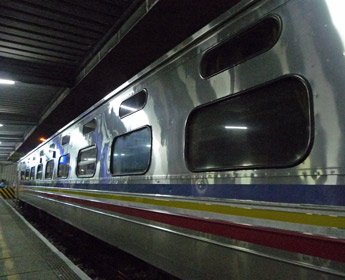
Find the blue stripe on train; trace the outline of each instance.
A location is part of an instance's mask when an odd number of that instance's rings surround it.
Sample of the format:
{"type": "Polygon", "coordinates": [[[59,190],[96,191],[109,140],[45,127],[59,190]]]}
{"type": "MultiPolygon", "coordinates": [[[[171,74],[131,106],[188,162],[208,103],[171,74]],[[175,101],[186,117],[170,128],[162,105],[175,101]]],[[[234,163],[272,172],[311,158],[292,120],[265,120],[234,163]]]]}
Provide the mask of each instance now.
{"type": "Polygon", "coordinates": [[[345,206],[345,186],[341,185],[266,185],[262,184],[242,185],[227,184],[205,185],[177,184],[75,184],[74,185],[57,183],[56,187],[61,187],[79,189],[90,189],[121,192],[149,194],[169,195],[202,198],[220,198],[259,201],[284,203],[307,204],[324,205],[345,206]]]}

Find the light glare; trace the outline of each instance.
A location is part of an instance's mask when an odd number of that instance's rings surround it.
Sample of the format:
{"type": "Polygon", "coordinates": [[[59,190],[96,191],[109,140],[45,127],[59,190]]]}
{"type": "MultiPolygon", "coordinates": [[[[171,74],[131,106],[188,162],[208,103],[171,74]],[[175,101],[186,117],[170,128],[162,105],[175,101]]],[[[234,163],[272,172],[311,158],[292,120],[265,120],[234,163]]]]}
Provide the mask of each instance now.
{"type": "Polygon", "coordinates": [[[15,84],[15,81],[12,80],[0,79],[0,84],[13,85],[15,84]]]}
{"type": "Polygon", "coordinates": [[[247,130],[248,128],[249,127],[242,126],[225,126],[226,129],[232,129],[247,130]]]}

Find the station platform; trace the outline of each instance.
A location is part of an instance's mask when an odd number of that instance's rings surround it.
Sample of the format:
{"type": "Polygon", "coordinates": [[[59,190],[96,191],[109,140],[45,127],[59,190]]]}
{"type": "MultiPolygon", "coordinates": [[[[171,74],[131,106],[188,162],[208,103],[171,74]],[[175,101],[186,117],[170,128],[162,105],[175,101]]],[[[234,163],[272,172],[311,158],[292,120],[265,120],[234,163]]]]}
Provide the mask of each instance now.
{"type": "Polygon", "coordinates": [[[90,279],[87,275],[76,266],[23,218],[7,201],[0,197],[0,279],[26,279],[43,279],[47,280],[54,279],[90,279]]]}

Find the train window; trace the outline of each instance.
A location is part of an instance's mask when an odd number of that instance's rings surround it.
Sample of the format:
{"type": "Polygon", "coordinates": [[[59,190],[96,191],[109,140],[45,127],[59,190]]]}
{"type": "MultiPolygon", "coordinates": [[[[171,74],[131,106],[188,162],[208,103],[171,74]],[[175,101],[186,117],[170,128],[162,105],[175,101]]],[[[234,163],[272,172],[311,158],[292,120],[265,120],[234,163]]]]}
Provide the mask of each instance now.
{"type": "Polygon", "coordinates": [[[195,109],[188,118],[186,126],[186,142],[185,155],[188,167],[191,171],[203,171],[260,168],[273,168],[294,166],[301,162],[308,154],[312,141],[312,119],[311,96],[306,81],[297,76],[285,76],[279,79],[241,93],[218,100],[195,109]]]}
{"type": "Polygon", "coordinates": [[[147,126],[138,130],[130,132],[126,134],[116,137],[113,142],[112,146],[111,171],[113,175],[142,174],[146,173],[149,167],[151,159],[151,149],[152,143],[151,128],[147,126]]]}
{"type": "Polygon", "coordinates": [[[25,172],[25,180],[29,180],[30,176],[30,170],[28,167],[25,172]]]}
{"type": "Polygon", "coordinates": [[[42,179],[43,171],[43,164],[39,164],[37,167],[36,179],[42,179]]]}
{"type": "Polygon", "coordinates": [[[93,119],[87,123],[83,125],[82,131],[83,135],[87,134],[96,130],[97,123],[95,119],[93,119]]]}
{"type": "Polygon", "coordinates": [[[25,180],[25,170],[21,170],[20,173],[20,180],[25,180]]]}
{"type": "Polygon", "coordinates": [[[51,160],[46,163],[45,175],[45,179],[51,179],[53,178],[54,164],[54,160],[51,160]]]}
{"type": "Polygon", "coordinates": [[[77,166],[77,176],[80,177],[90,177],[94,176],[96,169],[97,154],[97,150],[96,146],[92,146],[80,150],[78,155],[77,166]]]}
{"type": "Polygon", "coordinates": [[[58,165],[58,172],[57,176],[61,178],[67,178],[69,174],[69,171],[70,155],[68,154],[64,155],[63,155],[59,158],[58,165]]]}
{"type": "Polygon", "coordinates": [[[35,167],[31,167],[30,172],[30,176],[29,180],[34,180],[35,178],[35,167]]]}
{"type": "Polygon", "coordinates": [[[70,140],[70,135],[66,135],[62,137],[61,144],[64,145],[69,144],[70,140]]]}
{"type": "Polygon", "coordinates": [[[280,20],[276,16],[272,17],[267,17],[248,29],[238,34],[221,44],[206,52],[202,59],[200,69],[200,73],[203,78],[208,78],[256,56],[272,48],[279,39],[281,27],[280,20]]]}
{"type": "Polygon", "coordinates": [[[146,105],[147,97],[147,91],[145,90],[143,90],[141,91],[122,102],[120,106],[119,113],[120,118],[122,118],[131,114],[142,109],[146,105]]]}

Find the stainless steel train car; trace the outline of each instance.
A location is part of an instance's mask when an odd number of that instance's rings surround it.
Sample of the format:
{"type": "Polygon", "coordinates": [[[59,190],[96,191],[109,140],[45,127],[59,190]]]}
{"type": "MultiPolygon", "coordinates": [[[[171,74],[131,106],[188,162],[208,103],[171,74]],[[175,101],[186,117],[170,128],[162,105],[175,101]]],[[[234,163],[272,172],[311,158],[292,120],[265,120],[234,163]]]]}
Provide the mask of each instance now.
{"type": "Polygon", "coordinates": [[[110,94],[19,161],[19,199],[24,201],[183,279],[345,279],[345,23],[343,14],[344,0],[239,0],[232,8],[110,94]]]}

